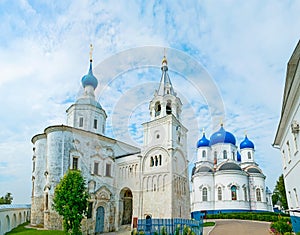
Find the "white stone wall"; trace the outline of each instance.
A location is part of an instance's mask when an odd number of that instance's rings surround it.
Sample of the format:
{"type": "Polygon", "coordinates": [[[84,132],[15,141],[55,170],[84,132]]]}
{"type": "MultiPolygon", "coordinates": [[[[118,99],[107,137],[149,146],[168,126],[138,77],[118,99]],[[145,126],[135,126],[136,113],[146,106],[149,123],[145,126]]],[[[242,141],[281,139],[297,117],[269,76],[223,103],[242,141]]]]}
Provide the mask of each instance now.
{"type": "Polygon", "coordinates": [[[256,152],[252,149],[248,148],[245,148],[240,151],[241,157],[241,162],[245,164],[245,163],[252,164],[254,161],[255,163],[254,153],[256,152]],[[251,157],[249,160],[248,153],[249,152],[251,157]]]}
{"type": "Polygon", "coordinates": [[[231,144],[217,143],[219,144],[215,144],[212,146],[211,147],[212,161],[214,158],[214,153],[216,150],[217,154],[217,163],[220,164],[220,163],[228,160],[228,159],[237,161],[237,150],[236,146],[235,146],[231,144]],[[224,159],[223,153],[224,149],[227,153],[227,159],[224,159]],[[232,152],[234,152],[234,155],[235,159],[233,159],[233,155],[232,152]]]}
{"type": "Polygon", "coordinates": [[[0,205],[0,235],[3,235],[19,225],[25,222],[28,222],[30,218],[30,205],[0,205]]]}

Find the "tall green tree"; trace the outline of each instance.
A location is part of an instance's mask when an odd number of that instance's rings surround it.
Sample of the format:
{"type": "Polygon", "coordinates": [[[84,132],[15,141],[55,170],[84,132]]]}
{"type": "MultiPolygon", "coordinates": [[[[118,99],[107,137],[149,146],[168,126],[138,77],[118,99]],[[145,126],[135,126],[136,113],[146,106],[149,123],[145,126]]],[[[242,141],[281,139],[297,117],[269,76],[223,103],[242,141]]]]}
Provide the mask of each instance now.
{"type": "Polygon", "coordinates": [[[84,216],[87,213],[88,201],[89,196],[87,190],[85,181],[80,171],[76,170],[69,170],[64,176],[55,189],[53,201],[53,207],[63,218],[63,226],[66,233],[76,235],[81,234],[81,222],[84,216]]]}
{"type": "Polygon", "coordinates": [[[288,209],[288,205],[286,195],[284,179],[283,174],[282,174],[277,181],[272,197],[272,201],[273,205],[278,204],[276,203],[280,202],[283,209],[288,209]]]}
{"type": "Polygon", "coordinates": [[[1,197],[0,200],[0,204],[11,204],[13,200],[12,194],[10,193],[6,193],[6,195],[1,197]]]}

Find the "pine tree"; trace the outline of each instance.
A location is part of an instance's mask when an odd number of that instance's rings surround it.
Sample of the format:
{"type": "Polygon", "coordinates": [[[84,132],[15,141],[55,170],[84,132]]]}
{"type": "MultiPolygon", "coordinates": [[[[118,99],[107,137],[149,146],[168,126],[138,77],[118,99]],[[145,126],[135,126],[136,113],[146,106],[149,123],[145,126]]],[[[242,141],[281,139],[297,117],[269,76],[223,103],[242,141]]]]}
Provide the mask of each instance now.
{"type": "Polygon", "coordinates": [[[288,205],[286,195],[284,179],[283,175],[281,175],[278,180],[275,187],[272,197],[272,199],[273,205],[278,204],[276,203],[280,202],[283,209],[288,209],[288,205]]]}

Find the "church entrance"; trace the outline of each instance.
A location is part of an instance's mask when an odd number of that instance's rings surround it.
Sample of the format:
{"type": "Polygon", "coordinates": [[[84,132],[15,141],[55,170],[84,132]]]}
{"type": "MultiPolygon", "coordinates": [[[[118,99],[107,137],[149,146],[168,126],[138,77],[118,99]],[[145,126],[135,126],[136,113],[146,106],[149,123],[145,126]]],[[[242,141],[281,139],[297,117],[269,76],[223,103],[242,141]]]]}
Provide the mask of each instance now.
{"type": "Polygon", "coordinates": [[[97,208],[96,217],[96,222],[95,233],[102,233],[104,230],[104,218],[105,214],[104,207],[100,206],[97,208]]]}
{"type": "Polygon", "coordinates": [[[121,190],[120,195],[120,209],[121,221],[121,225],[131,224],[132,220],[132,211],[133,213],[132,205],[133,207],[132,198],[133,198],[131,190],[127,188],[125,188],[121,190]]]}

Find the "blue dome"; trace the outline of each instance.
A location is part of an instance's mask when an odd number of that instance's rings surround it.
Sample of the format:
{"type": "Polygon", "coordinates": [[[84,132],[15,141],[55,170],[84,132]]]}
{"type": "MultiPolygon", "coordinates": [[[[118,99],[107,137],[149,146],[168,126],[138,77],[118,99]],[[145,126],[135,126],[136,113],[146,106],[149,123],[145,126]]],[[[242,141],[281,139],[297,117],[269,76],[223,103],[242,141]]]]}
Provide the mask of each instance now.
{"type": "Polygon", "coordinates": [[[246,135],[244,140],[240,143],[240,149],[249,148],[250,148],[254,149],[254,145],[252,141],[250,141],[247,137],[247,135],[246,135]]]}
{"type": "Polygon", "coordinates": [[[208,147],[210,145],[210,141],[205,137],[205,133],[203,133],[203,137],[197,142],[197,148],[202,147],[208,147]]]}
{"type": "Polygon", "coordinates": [[[90,63],[90,67],[88,73],[88,74],[83,76],[81,81],[84,88],[89,85],[91,85],[95,90],[98,84],[98,82],[97,78],[93,75],[92,68],[92,60],[90,63]]]}
{"type": "Polygon", "coordinates": [[[225,130],[221,124],[221,128],[211,136],[210,141],[210,145],[213,145],[219,143],[229,143],[234,145],[236,144],[236,140],[233,134],[229,132],[225,131],[225,130]]]}
{"type": "Polygon", "coordinates": [[[241,162],[241,155],[237,150],[237,161],[240,162],[241,162]]]}

